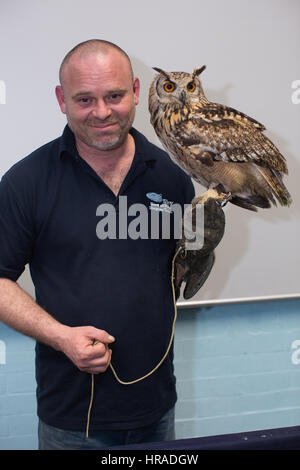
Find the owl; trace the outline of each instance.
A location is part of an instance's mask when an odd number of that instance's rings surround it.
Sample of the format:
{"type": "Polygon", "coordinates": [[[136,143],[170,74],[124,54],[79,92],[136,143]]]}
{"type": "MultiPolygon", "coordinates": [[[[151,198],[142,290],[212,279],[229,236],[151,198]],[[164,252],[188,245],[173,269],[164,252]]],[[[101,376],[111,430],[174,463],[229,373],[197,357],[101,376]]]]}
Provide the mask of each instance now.
{"type": "Polygon", "coordinates": [[[291,197],[282,180],[284,174],[288,173],[286,161],[274,144],[263,132],[266,128],[254,119],[230,107],[211,102],[205,96],[199,76],[205,69],[206,65],[194,70],[191,74],[183,72],[167,72],[158,68],[153,69],[158,72],[151,85],[149,92],[149,104],[150,120],[159,139],[173,160],[195,180],[207,189],[207,195],[235,204],[243,208],[255,211],[259,208],[268,208],[277,201],[283,206],[289,206],[292,202],[291,197]]]}

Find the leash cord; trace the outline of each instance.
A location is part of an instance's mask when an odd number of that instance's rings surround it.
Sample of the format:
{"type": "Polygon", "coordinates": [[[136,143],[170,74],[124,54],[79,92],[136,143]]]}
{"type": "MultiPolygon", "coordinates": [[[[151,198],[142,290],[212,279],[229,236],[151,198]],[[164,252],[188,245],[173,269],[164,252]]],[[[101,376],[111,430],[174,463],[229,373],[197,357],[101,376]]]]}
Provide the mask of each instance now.
{"type": "MultiPolygon", "coordinates": [[[[168,354],[172,344],[174,336],[176,320],[177,320],[177,316],[176,295],[174,282],[175,280],[174,272],[175,274],[175,261],[179,253],[183,248],[179,247],[172,259],[172,265],[171,280],[172,292],[174,307],[174,316],[172,325],[171,334],[170,340],[166,351],[164,355],[157,365],[149,372],[143,376],[137,379],[130,381],[124,381],[119,378],[112,364],[109,365],[114,376],[119,383],[123,385],[129,385],[134,384],[141,381],[145,379],[151,375],[159,368],[166,358],[168,354]]],[[[91,377],[91,390],[90,401],[87,415],[86,434],[87,439],[89,435],[90,419],[92,407],[94,395],[94,375],[92,372],[91,377]]]]}

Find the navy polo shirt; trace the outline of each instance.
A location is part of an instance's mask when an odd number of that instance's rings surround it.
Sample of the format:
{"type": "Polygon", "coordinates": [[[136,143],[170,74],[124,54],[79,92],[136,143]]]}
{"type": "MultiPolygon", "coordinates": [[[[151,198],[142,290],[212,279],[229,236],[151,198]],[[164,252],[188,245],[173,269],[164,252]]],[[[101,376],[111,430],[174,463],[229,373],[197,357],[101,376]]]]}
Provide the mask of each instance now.
{"type": "MultiPolygon", "coordinates": [[[[16,281],[28,262],[35,289],[37,303],[59,321],[68,326],[93,326],[105,330],[117,339],[112,347],[112,363],[121,380],[130,381],[145,375],[160,361],[169,343],[174,312],[170,279],[172,258],[176,243],[175,237],[156,236],[125,238],[124,223],[128,226],[132,223],[138,232],[138,212],[127,215],[133,204],[146,205],[150,231],[152,210],[161,208],[161,200],[168,205],[189,203],[194,195],[194,189],[190,179],[162,150],[152,144],[134,128],[130,130],[135,142],[135,153],[133,162],[117,197],[85,161],[77,153],[74,136],[67,125],[62,136],[43,146],[16,164],[3,176],[0,186],[0,276],[16,281]],[[101,210],[111,206],[112,214],[101,210]],[[121,238],[119,233],[121,220],[123,225],[121,238]],[[110,236],[100,236],[106,229],[110,236]],[[115,226],[117,237],[113,236],[115,226]]],[[[176,403],[176,395],[172,348],[167,358],[154,374],[142,381],[132,385],[122,385],[115,379],[110,368],[106,372],[95,376],[95,387],[90,429],[128,429],[151,424],[176,403]]],[[[36,368],[38,415],[47,424],[64,429],[85,430],[91,387],[90,375],[81,371],[62,353],[44,344],[36,343],[36,368]]]]}

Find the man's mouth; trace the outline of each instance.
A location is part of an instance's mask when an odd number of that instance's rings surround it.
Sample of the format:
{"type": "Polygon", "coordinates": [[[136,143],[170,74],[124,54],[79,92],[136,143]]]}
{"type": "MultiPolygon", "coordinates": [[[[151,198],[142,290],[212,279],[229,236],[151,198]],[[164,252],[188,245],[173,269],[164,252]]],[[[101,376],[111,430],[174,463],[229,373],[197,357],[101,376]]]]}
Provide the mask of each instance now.
{"type": "Polygon", "coordinates": [[[104,130],[107,129],[116,125],[116,123],[112,122],[109,122],[105,123],[98,123],[90,124],[90,126],[96,129],[104,130]]]}

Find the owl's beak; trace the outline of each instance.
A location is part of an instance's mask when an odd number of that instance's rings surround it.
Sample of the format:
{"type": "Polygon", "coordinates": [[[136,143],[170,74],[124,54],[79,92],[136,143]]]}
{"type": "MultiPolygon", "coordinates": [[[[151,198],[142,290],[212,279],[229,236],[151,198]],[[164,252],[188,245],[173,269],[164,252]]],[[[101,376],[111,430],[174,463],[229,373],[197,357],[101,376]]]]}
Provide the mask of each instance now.
{"type": "Polygon", "coordinates": [[[179,96],[180,100],[181,101],[184,106],[186,102],[186,92],[184,91],[183,90],[179,96]]]}

